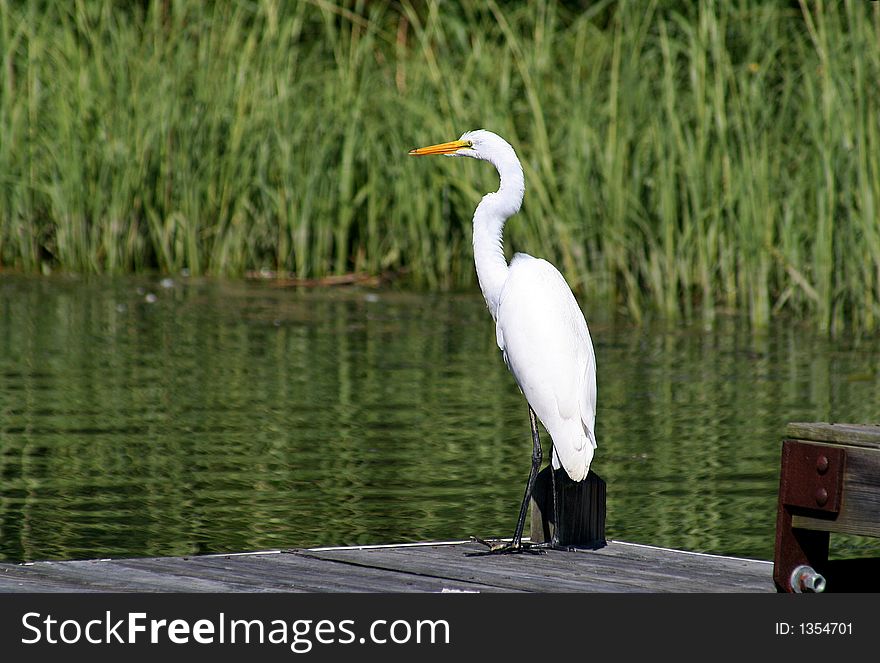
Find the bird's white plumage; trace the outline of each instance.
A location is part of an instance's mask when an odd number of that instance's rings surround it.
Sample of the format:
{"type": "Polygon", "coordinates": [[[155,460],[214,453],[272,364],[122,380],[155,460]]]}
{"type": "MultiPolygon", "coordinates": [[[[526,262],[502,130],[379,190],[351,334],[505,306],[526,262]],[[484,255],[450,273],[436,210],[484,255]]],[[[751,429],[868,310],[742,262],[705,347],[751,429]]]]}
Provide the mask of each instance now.
{"type": "Polygon", "coordinates": [[[496,322],[496,337],[507,364],[533,410],[552,437],[554,450],[552,462],[555,469],[562,466],[574,481],[586,478],[596,447],[594,429],[597,390],[594,352],[586,321],[571,291],[560,272],[549,262],[518,253],[508,266],[502,247],[502,234],[505,221],[521,208],[525,188],[522,167],[511,145],[491,131],[479,130],[464,133],[458,141],[414,150],[411,154],[441,154],[485,160],[493,164],[501,177],[498,191],[485,195],[475,211],[473,233],[474,256],[478,279],[489,310],[496,322]]]}
{"type": "Polygon", "coordinates": [[[586,477],[595,448],[594,428],[596,396],[595,363],[591,339],[584,317],[564,279],[557,269],[547,261],[518,253],[511,263],[502,293],[496,321],[498,341],[506,362],[528,402],[551,436],[554,444],[553,467],[562,466],[573,480],[579,481],[586,477]]]}

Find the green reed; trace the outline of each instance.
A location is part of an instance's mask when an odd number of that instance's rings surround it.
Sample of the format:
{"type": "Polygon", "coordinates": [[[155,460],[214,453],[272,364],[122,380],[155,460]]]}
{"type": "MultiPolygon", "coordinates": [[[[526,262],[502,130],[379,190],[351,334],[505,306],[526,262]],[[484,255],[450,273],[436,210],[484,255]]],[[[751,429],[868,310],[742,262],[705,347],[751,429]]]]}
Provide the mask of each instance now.
{"type": "Polygon", "coordinates": [[[267,267],[310,278],[355,271],[403,270],[416,287],[451,288],[471,285],[470,215],[481,194],[495,186],[492,170],[481,163],[406,158],[411,146],[455,138],[464,130],[485,127],[507,136],[522,157],[527,180],[526,204],[507,229],[507,246],[553,259],[592,306],[607,302],[637,319],[650,315],[712,320],[719,311],[740,310],[760,329],[779,313],[805,318],[822,330],[876,330],[880,314],[880,13],[877,3],[666,2],[600,1],[578,11],[552,0],[529,3],[394,3],[311,1],[152,2],[143,10],[109,0],[52,3],[0,1],[0,268],[117,272],[151,269],[232,275],[267,267]]]}

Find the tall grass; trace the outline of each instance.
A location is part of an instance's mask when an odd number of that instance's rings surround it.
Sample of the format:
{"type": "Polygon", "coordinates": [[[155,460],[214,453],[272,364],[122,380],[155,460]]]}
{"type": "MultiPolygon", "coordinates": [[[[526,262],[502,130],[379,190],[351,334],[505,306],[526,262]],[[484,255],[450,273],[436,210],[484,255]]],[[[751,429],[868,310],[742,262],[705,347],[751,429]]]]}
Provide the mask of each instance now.
{"type": "Polygon", "coordinates": [[[308,1],[148,2],[144,10],[110,0],[49,3],[0,1],[0,266],[30,271],[50,269],[111,272],[152,269],[229,275],[267,266],[307,276],[404,268],[418,287],[451,288],[471,284],[470,214],[481,194],[494,187],[493,173],[482,163],[406,159],[407,148],[484,126],[505,135],[519,150],[527,177],[526,207],[507,227],[508,246],[553,259],[585,297],[618,305],[637,319],[649,314],[710,320],[721,310],[741,310],[760,328],[781,312],[808,319],[819,329],[873,331],[880,321],[880,11],[878,3],[598,1],[576,11],[554,0],[525,3],[400,3],[308,1]]]}

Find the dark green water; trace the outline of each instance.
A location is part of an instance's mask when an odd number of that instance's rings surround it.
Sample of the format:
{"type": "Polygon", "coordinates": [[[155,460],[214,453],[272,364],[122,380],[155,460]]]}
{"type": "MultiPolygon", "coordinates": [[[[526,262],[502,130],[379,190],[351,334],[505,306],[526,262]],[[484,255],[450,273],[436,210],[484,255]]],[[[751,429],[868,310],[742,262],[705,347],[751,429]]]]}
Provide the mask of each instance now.
{"type": "MultiPolygon", "coordinates": [[[[189,554],[331,544],[357,544],[510,535],[531,456],[526,407],[495,346],[493,326],[479,294],[445,296],[360,290],[302,291],[253,284],[178,280],[164,288],[158,280],[46,279],[0,276],[0,559],[19,560],[189,554]]],[[[598,454],[592,468],[608,482],[607,534],[610,538],[766,559],[772,558],[780,440],[786,422],[794,420],[880,421],[880,342],[830,341],[784,324],[757,338],[734,320],[722,321],[714,329],[629,327],[589,316],[599,364],[598,454]]],[[[870,540],[831,537],[835,555],[878,554],[870,540]]]]}

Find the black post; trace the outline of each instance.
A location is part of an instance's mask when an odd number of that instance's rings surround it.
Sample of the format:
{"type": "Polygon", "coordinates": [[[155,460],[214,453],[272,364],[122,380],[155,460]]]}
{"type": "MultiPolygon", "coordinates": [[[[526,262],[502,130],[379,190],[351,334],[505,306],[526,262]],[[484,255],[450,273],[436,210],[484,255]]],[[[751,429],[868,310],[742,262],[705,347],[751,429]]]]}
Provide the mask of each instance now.
{"type": "MultiPolygon", "coordinates": [[[[591,470],[582,482],[573,482],[562,469],[555,472],[555,478],[560,522],[558,543],[563,546],[593,548],[605,546],[606,483],[591,470]]],[[[550,542],[555,524],[553,510],[551,470],[549,465],[539,473],[533,491],[531,505],[530,537],[532,543],[550,542]]]]}

